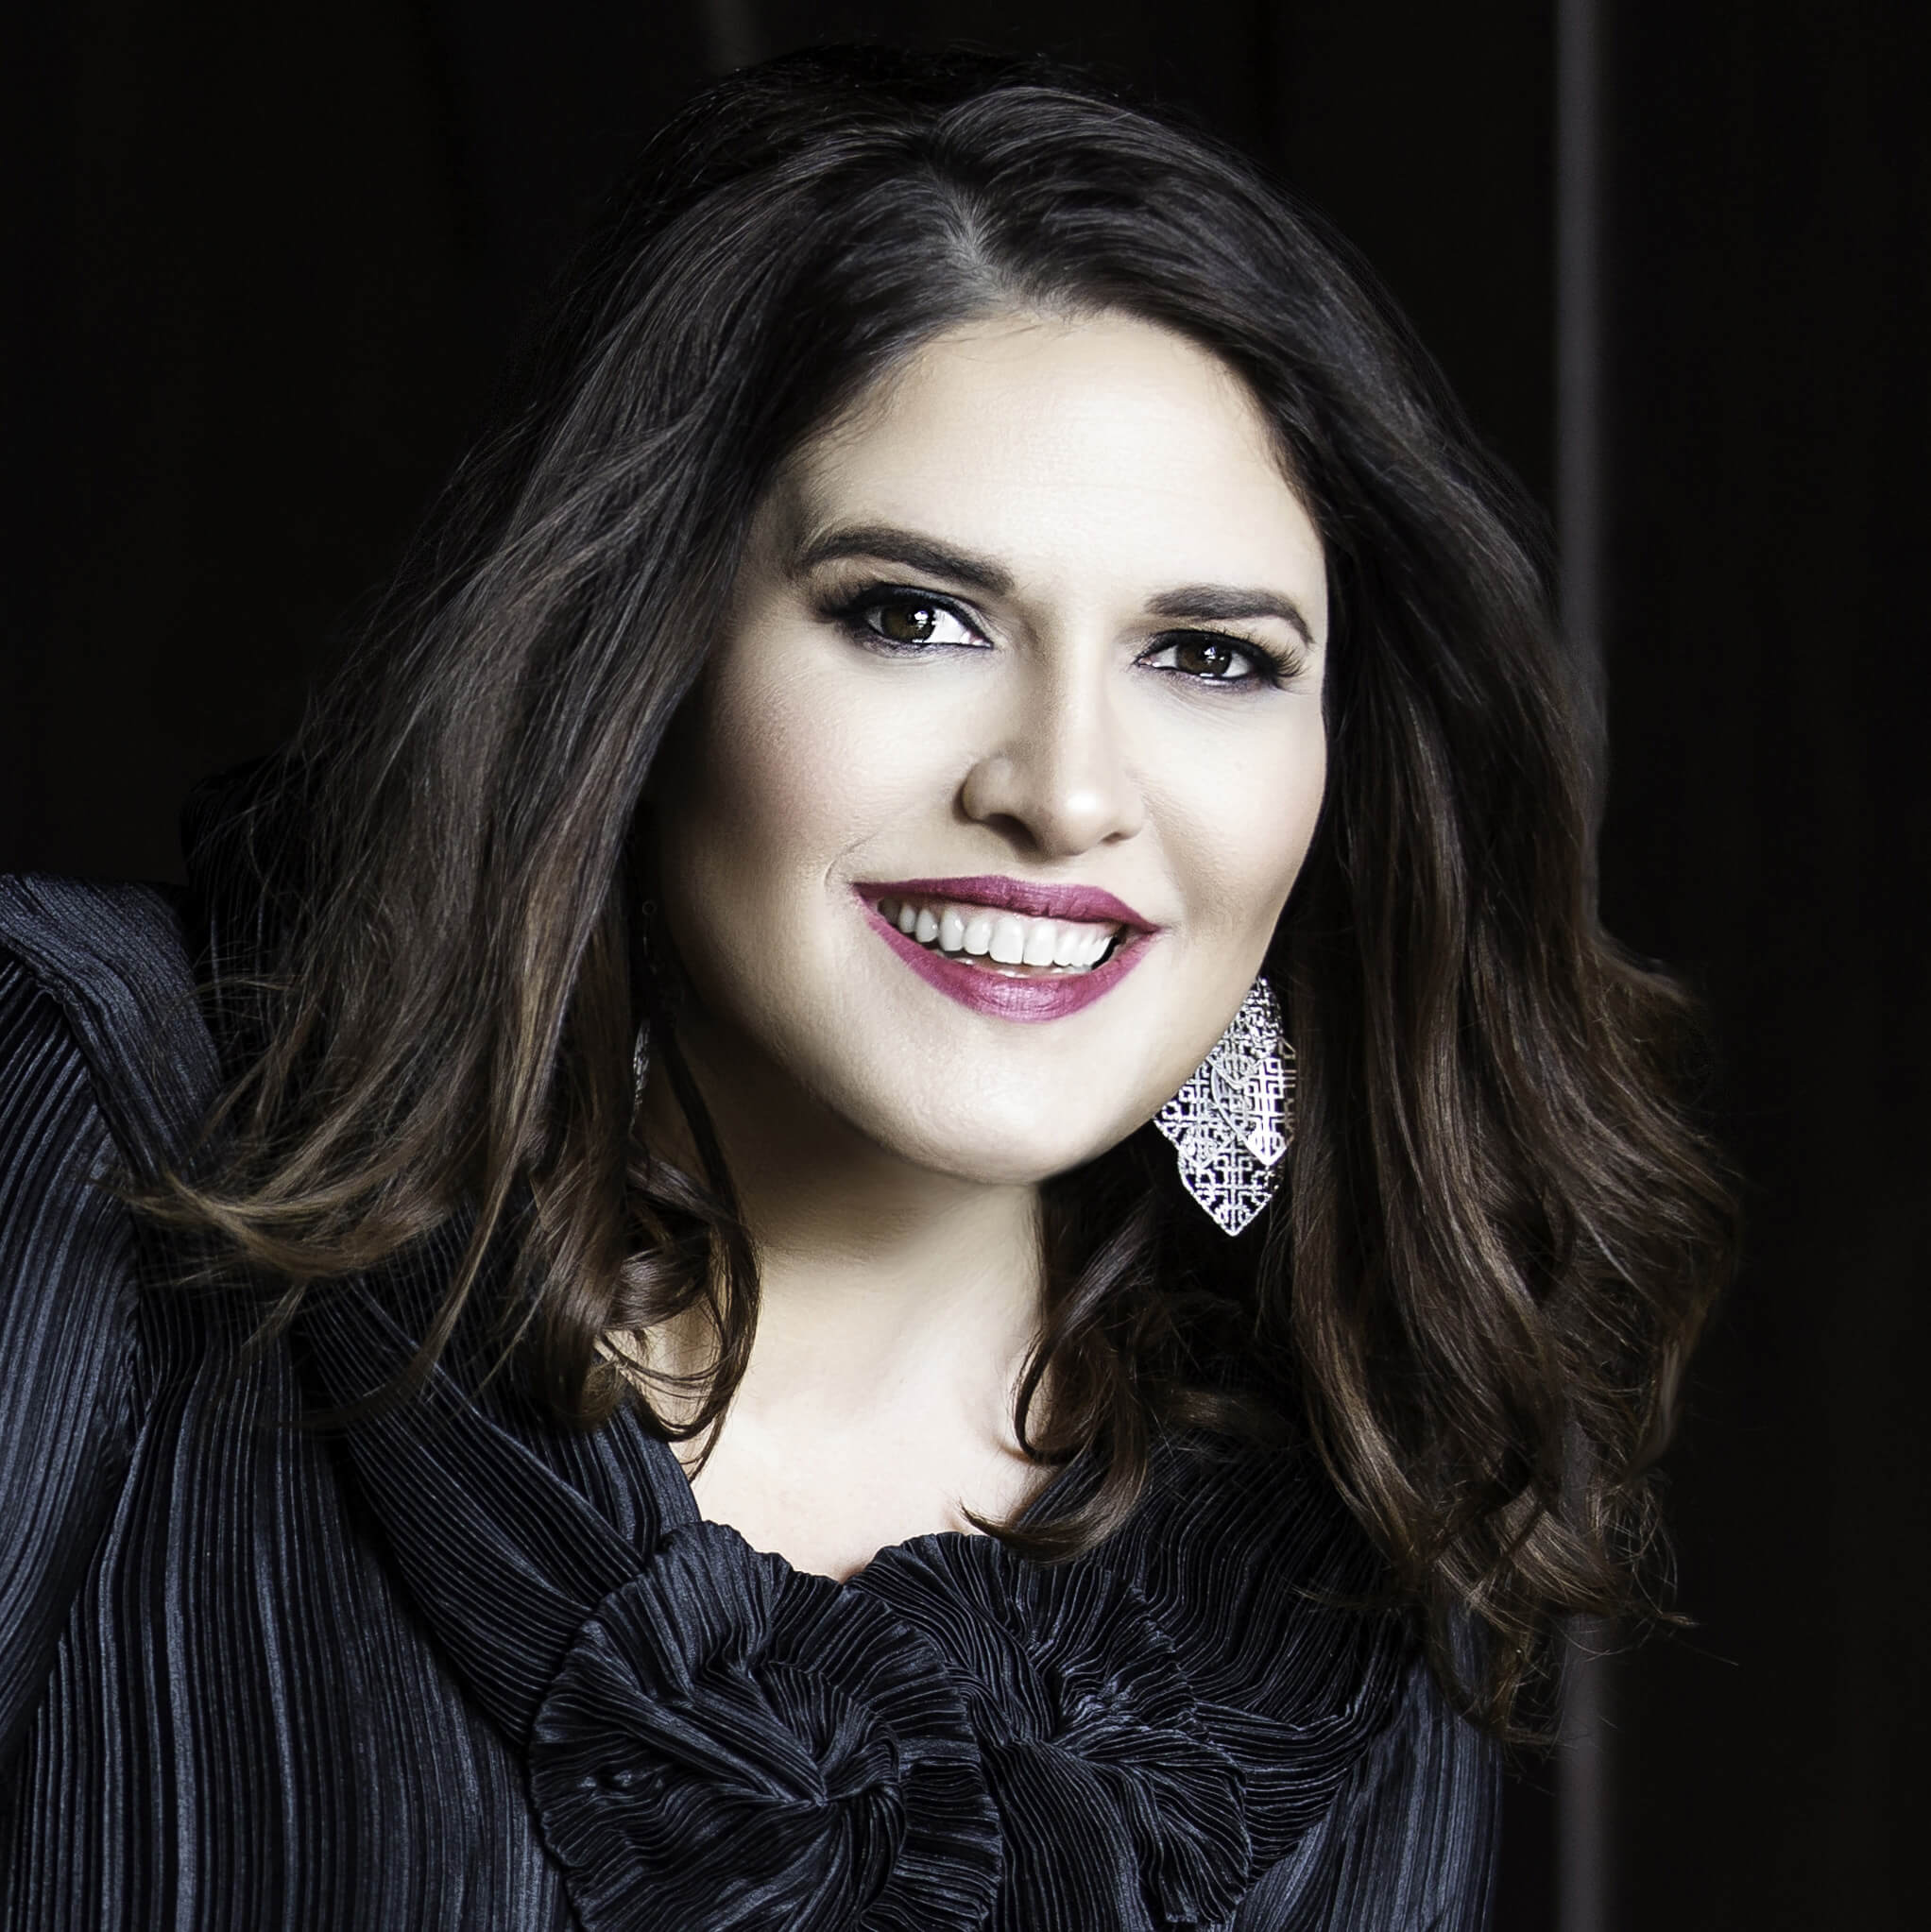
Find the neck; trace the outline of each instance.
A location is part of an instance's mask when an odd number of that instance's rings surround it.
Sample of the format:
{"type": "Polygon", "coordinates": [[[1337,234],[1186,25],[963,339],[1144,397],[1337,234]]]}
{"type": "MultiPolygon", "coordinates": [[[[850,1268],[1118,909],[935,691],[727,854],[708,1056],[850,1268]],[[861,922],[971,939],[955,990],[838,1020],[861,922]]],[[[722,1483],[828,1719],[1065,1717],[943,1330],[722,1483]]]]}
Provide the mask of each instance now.
{"type": "MultiPolygon", "coordinates": [[[[1013,1388],[1037,1329],[1043,1280],[1038,1190],[1032,1185],[983,1183],[920,1169],[879,1146],[803,1095],[755,1093],[709,1070],[698,1048],[691,1064],[726,1159],[759,1264],[760,1309],[752,1359],[734,1406],[849,1427],[871,1419],[922,1412],[1009,1434],[1013,1388]]],[[[645,1095],[646,1134],[673,1159],[696,1168],[687,1125],[659,1077],[645,1095]]],[[[700,1327],[651,1337],[652,1359],[684,1374],[699,1368],[700,1327]]]]}

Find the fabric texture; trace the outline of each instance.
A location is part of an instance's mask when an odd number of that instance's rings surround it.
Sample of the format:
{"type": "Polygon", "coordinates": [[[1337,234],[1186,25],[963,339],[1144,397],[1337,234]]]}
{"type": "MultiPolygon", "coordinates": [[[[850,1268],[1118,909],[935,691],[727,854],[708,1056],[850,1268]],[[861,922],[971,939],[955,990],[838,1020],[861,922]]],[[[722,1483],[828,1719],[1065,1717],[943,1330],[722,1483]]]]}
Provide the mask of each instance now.
{"type": "MultiPolygon", "coordinates": [[[[378,1274],[317,1290],[289,1337],[239,1365],[248,1323],[232,1297],[185,1280],[182,1261],[110,1185],[186,1144],[234,1051],[210,1034],[195,961],[210,953],[206,907],[154,891],[33,878],[0,881],[0,1928],[582,1928],[582,1932],[1435,1932],[1486,1923],[1496,1813],[1495,1753],[1447,1708],[1398,1620],[1359,1608],[1377,1582],[1372,1554],[1311,1457],[1176,1437],[1159,1445],[1147,1496],[1122,1530],[1072,1564],[1037,1565],[983,1536],[935,1534],[886,1549],[846,1584],[801,1573],[700,1515],[677,1461],[629,1409],[591,1434],[552,1425],[513,1372],[485,1381],[475,1336],[459,1336],[421,1399],[333,1434],[288,1426],[305,1408],[367,1393],[406,1359],[445,1282],[461,1230],[428,1239],[378,1274]]],[[[1033,1508],[1048,1512],[1084,1479],[1076,1464],[1033,1508]]]]}

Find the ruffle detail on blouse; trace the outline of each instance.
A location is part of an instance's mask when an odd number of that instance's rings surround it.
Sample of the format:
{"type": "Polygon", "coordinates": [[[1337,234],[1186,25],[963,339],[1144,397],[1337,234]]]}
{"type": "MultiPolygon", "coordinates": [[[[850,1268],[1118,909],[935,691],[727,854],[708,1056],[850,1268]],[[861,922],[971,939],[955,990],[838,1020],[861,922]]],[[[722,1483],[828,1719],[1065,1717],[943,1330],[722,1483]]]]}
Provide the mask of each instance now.
{"type": "MultiPolygon", "coordinates": [[[[733,1530],[702,1520],[674,1455],[625,1411],[613,1420],[663,1472],[625,1535],[566,1479],[540,1431],[519,1440],[438,1368],[420,1399],[347,1429],[347,1462],[384,1531],[391,1563],[475,1700],[530,1756],[533,1806],[586,1932],[1171,1932],[1227,1923],[1254,1884],[1323,1818],[1388,1717],[1408,1648],[1395,1622],[1349,1608],[1373,1590],[1372,1554],[1310,1461],[1159,1448],[1142,1506],[1102,1547],[1063,1565],[1030,1563],[989,1536],[937,1535],[885,1549],[845,1585],[753,1551],[733,1530]]],[[[406,1334],[367,1283],[344,1282],[303,1307],[306,1359],[332,1401],[352,1401],[407,1358],[406,1334]]]]}
{"type": "Polygon", "coordinates": [[[1107,1551],[1108,1564],[1136,1586],[1187,1665],[1202,1726],[1239,1770],[1256,1871],[1289,1855],[1322,1816],[1391,1715],[1411,1646],[1396,1615],[1369,1610],[1383,1582],[1375,1554],[1311,1455],[1185,1451],[1162,1445],[1145,1507],[1107,1551]]]}
{"type": "Polygon", "coordinates": [[[1254,1874],[1239,1772],[1202,1725],[1192,1685],[1172,1643],[1132,1585],[1092,1560],[1051,1568],[1020,1560],[991,1537],[931,1536],[880,1552],[851,1588],[877,1599],[939,1653],[964,1695],[1004,1832],[1005,1873],[992,1923],[1005,1932],[1154,1932],[1217,1923],[1233,1912],[1254,1874]]]}
{"type": "Polygon", "coordinates": [[[962,1698],[931,1649],[879,1602],[752,1549],[728,1527],[697,1521],[669,1534],[640,1575],[604,1599],[581,1631],[538,1712],[529,1745],[532,1794],[587,1932],[966,1932],[986,1923],[1002,1869],[1000,1829],[962,1698]]]}

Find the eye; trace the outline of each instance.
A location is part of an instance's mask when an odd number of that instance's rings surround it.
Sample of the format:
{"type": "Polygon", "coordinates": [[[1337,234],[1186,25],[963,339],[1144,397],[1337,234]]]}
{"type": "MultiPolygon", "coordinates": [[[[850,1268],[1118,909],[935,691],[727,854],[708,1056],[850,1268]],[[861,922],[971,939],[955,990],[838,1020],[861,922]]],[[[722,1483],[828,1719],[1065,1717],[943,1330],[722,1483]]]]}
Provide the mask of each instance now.
{"type": "Polygon", "coordinates": [[[1141,661],[1154,669],[1169,670],[1195,681],[1229,684],[1279,683],[1286,669],[1260,646],[1216,632],[1184,632],[1157,641],[1141,661]]]}
{"type": "Polygon", "coordinates": [[[983,641],[954,608],[926,593],[895,590],[870,592],[846,605],[841,614],[853,628],[890,646],[913,650],[943,646],[979,646],[983,641]]]}

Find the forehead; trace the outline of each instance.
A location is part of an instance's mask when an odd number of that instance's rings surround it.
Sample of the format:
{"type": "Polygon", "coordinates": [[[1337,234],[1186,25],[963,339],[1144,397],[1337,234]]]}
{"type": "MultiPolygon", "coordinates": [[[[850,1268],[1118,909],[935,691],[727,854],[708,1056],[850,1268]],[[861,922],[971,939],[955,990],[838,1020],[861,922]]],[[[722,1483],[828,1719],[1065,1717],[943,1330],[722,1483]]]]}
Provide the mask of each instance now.
{"type": "Polygon", "coordinates": [[[1242,381],[1220,360],[1175,333],[1110,312],[1081,319],[1002,315],[933,337],[796,453],[778,488],[788,536],[802,544],[835,522],[905,524],[1005,560],[1019,577],[1046,581],[1105,573],[1119,582],[1261,582],[1273,576],[1306,599],[1324,576],[1319,538],[1282,461],[1271,426],[1242,381]]]}

